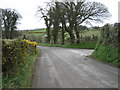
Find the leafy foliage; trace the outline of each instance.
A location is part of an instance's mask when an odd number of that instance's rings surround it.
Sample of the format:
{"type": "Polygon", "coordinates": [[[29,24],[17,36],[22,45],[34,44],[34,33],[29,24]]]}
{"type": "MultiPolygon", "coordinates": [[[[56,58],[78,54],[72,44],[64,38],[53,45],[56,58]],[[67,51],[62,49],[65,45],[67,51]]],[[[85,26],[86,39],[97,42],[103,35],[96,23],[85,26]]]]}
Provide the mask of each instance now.
{"type": "Polygon", "coordinates": [[[16,68],[18,68],[18,67],[22,62],[23,64],[26,63],[26,57],[28,54],[32,54],[31,55],[35,53],[36,53],[36,44],[38,43],[27,41],[29,40],[21,40],[19,41],[10,41],[12,42],[3,41],[2,52],[2,70],[4,75],[11,74],[11,73],[15,73],[16,68]]]}
{"type": "Polygon", "coordinates": [[[99,43],[105,44],[106,45],[110,45],[116,47],[118,47],[118,33],[120,25],[119,27],[118,25],[120,24],[116,25],[116,23],[114,26],[107,24],[103,26],[101,34],[101,39],[100,37],[99,43]]]}
{"type": "Polygon", "coordinates": [[[2,16],[2,23],[1,21],[2,25],[2,29],[4,38],[10,39],[14,38],[15,33],[18,34],[18,32],[15,32],[15,29],[17,29],[18,20],[22,17],[21,16],[15,9],[2,9],[1,18],[2,16]]]}

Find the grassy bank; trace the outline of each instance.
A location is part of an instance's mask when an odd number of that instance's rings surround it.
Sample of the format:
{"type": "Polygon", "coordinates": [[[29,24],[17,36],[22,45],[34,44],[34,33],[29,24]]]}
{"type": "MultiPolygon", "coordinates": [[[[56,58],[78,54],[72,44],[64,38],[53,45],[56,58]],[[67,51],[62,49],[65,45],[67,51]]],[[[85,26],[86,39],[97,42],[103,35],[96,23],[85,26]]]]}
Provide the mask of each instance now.
{"type": "Polygon", "coordinates": [[[113,64],[117,66],[120,65],[120,61],[118,64],[118,59],[119,61],[118,56],[118,48],[116,48],[111,46],[105,45],[99,45],[92,54],[92,57],[97,59],[100,60],[101,60],[108,63],[113,64]]]}
{"type": "Polygon", "coordinates": [[[63,45],[57,44],[48,44],[44,43],[40,43],[38,44],[42,46],[55,47],[59,47],[70,48],[74,48],[87,49],[94,49],[96,44],[96,42],[82,42],[79,44],[67,44],[63,45]]]}
{"type": "Polygon", "coordinates": [[[12,74],[5,77],[3,75],[3,83],[2,81],[3,85],[3,88],[30,88],[32,83],[32,78],[34,69],[37,56],[40,52],[37,50],[37,53],[32,55],[28,55],[27,58],[29,60],[25,60],[28,61],[24,64],[21,64],[18,68],[16,72],[12,75],[12,74]]]}

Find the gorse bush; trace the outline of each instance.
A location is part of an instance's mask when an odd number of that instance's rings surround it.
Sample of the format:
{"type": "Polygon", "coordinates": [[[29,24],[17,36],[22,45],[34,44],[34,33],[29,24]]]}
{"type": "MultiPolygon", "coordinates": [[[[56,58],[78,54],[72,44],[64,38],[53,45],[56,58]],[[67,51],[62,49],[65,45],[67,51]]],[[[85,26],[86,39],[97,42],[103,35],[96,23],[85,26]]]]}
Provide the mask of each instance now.
{"type": "Polygon", "coordinates": [[[21,40],[19,41],[13,41],[9,42],[5,41],[1,41],[3,42],[2,49],[2,68],[3,74],[6,74],[4,75],[8,74],[13,73],[19,65],[23,63],[23,64],[25,63],[27,59],[26,57],[28,54],[32,54],[36,53],[36,47],[37,43],[36,42],[32,42],[27,40],[21,40]]]}
{"type": "Polygon", "coordinates": [[[25,41],[27,43],[36,47],[37,43],[36,42],[32,42],[28,40],[24,40],[26,39],[22,40],[25,41]]]}

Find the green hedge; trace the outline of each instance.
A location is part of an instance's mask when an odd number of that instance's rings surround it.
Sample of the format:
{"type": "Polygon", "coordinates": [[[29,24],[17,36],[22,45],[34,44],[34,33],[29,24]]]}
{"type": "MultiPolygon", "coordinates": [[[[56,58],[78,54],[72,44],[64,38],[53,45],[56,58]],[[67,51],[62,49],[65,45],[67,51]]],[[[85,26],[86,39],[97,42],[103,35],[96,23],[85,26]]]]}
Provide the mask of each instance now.
{"type": "Polygon", "coordinates": [[[101,44],[101,45],[98,46],[92,54],[92,57],[96,58],[100,60],[104,60],[103,61],[117,65],[120,65],[120,63],[118,63],[119,58],[118,57],[118,48],[111,46],[101,44]]]}
{"type": "Polygon", "coordinates": [[[10,73],[15,73],[15,71],[19,66],[19,65],[23,63],[23,64],[26,63],[27,58],[25,57],[29,54],[33,54],[36,53],[36,45],[33,44],[35,43],[30,42],[32,43],[29,43],[24,40],[19,40],[21,41],[2,41],[2,69],[3,75],[12,74],[10,73]]]}

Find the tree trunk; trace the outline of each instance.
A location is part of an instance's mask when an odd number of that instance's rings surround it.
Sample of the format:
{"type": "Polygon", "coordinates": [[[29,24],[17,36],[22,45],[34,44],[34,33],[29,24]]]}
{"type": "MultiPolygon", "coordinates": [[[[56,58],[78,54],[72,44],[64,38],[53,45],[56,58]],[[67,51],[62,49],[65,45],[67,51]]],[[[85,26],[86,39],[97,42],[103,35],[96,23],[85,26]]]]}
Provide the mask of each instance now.
{"type": "Polygon", "coordinates": [[[50,31],[50,27],[47,27],[47,43],[50,43],[51,38],[50,31]]]}
{"type": "Polygon", "coordinates": [[[9,34],[10,32],[9,31],[9,27],[6,26],[5,29],[5,35],[6,39],[9,39],[10,38],[9,34]]]}
{"type": "Polygon", "coordinates": [[[69,32],[70,37],[71,41],[71,45],[72,44],[76,43],[74,42],[75,38],[73,33],[71,32],[69,32]]]}
{"type": "Polygon", "coordinates": [[[75,43],[74,39],[75,41],[75,37],[73,33],[73,27],[74,29],[73,21],[70,21],[69,32],[71,40],[71,44],[74,44],[75,43]]]}
{"type": "Polygon", "coordinates": [[[57,44],[58,38],[58,36],[59,26],[56,22],[53,28],[54,30],[53,36],[54,44],[57,44]]]}
{"type": "Polygon", "coordinates": [[[64,32],[64,26],[62,22],[62,45],[64,45],[64,37],[65,39],[64,32]]]}
{"type": "Polygon", "coordinates": [[[76,35],[77,39],[76,43],[79,44],[80,42],[80,37],[79,32],[76,31],[76,35]]]}
{"type": "Polygon", "coordinates": [[[50,29],[51,25],[51,20],[50,20],[46,17],[45,18],[44,17],[45,23],[47,27],[47,31],[46,29],[47,33],[47,38],[46,42],[49,43],[50,43],[51,37],[50,29]]]}
{"type": "Polygon", "coordinates": [[[80,42],[80,37],[79,32],[77,26],[77,24],[75,24],[75,30],[77,39],[76,43],[79,44],[80,42]]]}
{"type": "Polygon", "coordinates": [[[10,39],[13,39],[14,32],[14,28],[11,28],[10,35],[10,39]]]}

